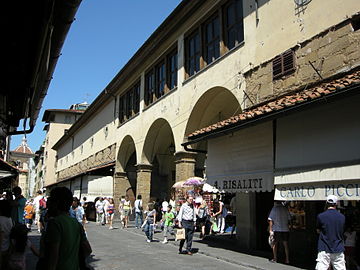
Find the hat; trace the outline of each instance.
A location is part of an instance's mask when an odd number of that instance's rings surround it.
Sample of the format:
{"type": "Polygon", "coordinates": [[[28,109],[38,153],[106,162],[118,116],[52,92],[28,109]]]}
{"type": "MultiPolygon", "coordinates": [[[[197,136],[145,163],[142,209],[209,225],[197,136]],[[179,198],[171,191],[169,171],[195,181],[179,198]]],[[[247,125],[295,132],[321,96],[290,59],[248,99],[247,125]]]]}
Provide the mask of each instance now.
{"type": "Polygon", "coordinates": [[[326,198],[327,203],[334,204],[336,204],[338,199],[335,195],[331,195],[327,196],[327,200],[326,198]]]}

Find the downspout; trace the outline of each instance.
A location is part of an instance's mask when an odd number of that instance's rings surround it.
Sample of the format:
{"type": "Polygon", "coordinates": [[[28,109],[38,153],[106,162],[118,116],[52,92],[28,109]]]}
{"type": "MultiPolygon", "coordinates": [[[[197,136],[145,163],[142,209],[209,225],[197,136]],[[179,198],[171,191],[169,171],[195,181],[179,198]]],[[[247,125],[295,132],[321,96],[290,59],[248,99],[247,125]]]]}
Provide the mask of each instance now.
{"type": "Polygon", "coordinates": [[[185,150],[189,152],[200,153],[207,154],[207,151],[205,150],[201,150],[188,148],[188,145],[190,144],[182,143],[184,144],[180,144],[184,147],[185,150]]]}

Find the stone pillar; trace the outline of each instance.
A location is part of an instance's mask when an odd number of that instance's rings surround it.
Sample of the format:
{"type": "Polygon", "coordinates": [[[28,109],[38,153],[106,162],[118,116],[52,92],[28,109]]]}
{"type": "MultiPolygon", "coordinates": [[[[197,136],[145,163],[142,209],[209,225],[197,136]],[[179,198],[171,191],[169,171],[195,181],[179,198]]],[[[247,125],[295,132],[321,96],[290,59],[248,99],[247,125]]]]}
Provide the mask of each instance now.
{"type": "Polygon", "coordinates": [[[115,206],[117,210],[118,208],[121,196],[125,196],[126,192],[127,189],[131,187],[130,183],[127,177],[127,173],[125,172],[115,172],[114,176],[113,185],[113,197],[115,202],[115,206]]]}
{"type": "Polygon", "coordinates": [[[255,200],[255,192],[244,193],[246,192],[240,192],[236,194],[236,213],[237,211],[236,220],[236,235],[237,241],[241,247],[248,250],[252,250],[256,245],[256,230],[255,217],[256,213],[255,200]]]}
{"type": "Polygon", "coordinates": [[[152,165],[150,164],[137,164],[137,186],[136,190],[137,192],[136,196],[138,195],[142,195],[142,200],[144,205],[144,209],[146,208],[146,204],[149,202],[150,198],[151,185],[151,181],[152,165]]]}
{"type": "Polygon", "coordinates": [[[176,176],[176,182],[185,180],[191,177],[195,176],[196,153],[186,152],[176,152],[175,155],[176,176]]]}

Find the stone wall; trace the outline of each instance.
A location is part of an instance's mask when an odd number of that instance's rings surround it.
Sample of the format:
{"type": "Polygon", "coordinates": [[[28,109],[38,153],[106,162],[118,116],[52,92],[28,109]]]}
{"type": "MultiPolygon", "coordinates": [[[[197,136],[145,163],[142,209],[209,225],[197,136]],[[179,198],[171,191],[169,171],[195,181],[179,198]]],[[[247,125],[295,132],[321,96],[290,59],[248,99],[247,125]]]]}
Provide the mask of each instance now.
{"type": "Polygon", "coordinates": [[[57,174],[57,182],[61,181],[61,180],[76,176],[100,165],[115,161],[115,154],[116,146],[117,145],[113,144],[104,149],[92,155],[78,163],[77,163],[70,167],[60,171],[57,174]]]}
{"type": "Polygon", "coordinates": [[[246,89],[247,96],[245,106],[247,108],[288,92],[290,92],[318,81],[332,76],[338,73],[344,72],[360,65],[360,31],[353,31],[350,19],[323,32],[310,39],[299,44],[293,48],[295,55],[295,71],[288,75],[273,81],[272,72],[272,59],[252,69],[245,73],[246,89]],[[320,77],[316,72],[309,62],[318,70],[320,77]]]}

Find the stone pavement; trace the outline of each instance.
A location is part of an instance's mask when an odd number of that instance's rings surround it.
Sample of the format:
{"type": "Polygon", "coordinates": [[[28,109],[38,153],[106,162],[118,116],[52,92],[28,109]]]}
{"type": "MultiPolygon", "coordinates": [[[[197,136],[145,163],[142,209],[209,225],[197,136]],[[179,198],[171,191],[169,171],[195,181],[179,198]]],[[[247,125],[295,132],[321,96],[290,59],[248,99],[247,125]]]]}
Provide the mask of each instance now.
{"type": "MultiPolygon", "coordinates": [[[[173,268],[180,269],[217,269],[262,270],[299,270],[299,268],[278,263],[271,263],[267,258],[241,253],[231,241],[220,240],[221,236],[211,237],[202,241],[195,234],[193,246],[196,253],[192,256],[178,254],[178,242],[170,241],[166,244],[162,244],[163,234],[159,232],[154,235],[154,242],[150,243],[146,243],[144,233],[139,229],[134,228],[133,225],[126,229],[119,229],[109,230],[107,226],[100,226],[91,221],[87,226],[88,237],[93,249],[93,254],[89,261],[90,266],[97,270],[108,269],[130,269],[169,269],[173,268]]],[[[27,261],[27,270],[35,269],[36,259],[32,254],[28,254],[27,261]]],[[[33,243],[38,244],[39,236],[38,232],[30,232],[30,239],[33,243]]]]}

